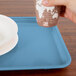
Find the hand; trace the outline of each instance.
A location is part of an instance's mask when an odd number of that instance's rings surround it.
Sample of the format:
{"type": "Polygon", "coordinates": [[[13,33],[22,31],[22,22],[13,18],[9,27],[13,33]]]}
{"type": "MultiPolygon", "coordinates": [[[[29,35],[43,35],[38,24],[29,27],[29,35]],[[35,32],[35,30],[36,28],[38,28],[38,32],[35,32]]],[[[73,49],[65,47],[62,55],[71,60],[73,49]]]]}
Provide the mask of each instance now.
{"type": "Polygon", "coordinates": [[[64,18],[65,17],[69,19],[75,23],[76,23],[76,0],[43,0],[42,3],[43,5],[49,7],[49,6],[62,5],[66,6],[66,10],[64,14],[64,18]]]}

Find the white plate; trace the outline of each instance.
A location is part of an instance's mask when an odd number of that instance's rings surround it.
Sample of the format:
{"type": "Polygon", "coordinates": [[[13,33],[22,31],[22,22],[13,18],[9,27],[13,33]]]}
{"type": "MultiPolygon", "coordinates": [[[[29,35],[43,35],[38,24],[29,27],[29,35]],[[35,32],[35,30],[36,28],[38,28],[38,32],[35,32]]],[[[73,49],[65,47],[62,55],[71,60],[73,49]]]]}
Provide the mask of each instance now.
{"type": "Polygon", "coordinates": [[[18,42],[18,36],[17,34],[14,38],[13,37],[11,41],[10,41],[2,47],[0,47],[0,56],[5,54],[12,50],[17,44],[18,42]]]}
{"type": "Polygon", "coordinates": [[[18,32],[18,27],[15,21],[9,17],[4,15],[1,15],[0,13],[0,46],[4,45],[6,43],[10,40],[13,38],[11,37],[14,37],[18,32]]]}
{"type": "Polygon", "coordinates": [[[0,23],[3,23],[5,27],[7,24],[7,26],[12,27],[12,30],[13,28],[15,32],[18,32],[18,27],[15,21],[9,17],[4,15],[0,14],[0,23]]]}

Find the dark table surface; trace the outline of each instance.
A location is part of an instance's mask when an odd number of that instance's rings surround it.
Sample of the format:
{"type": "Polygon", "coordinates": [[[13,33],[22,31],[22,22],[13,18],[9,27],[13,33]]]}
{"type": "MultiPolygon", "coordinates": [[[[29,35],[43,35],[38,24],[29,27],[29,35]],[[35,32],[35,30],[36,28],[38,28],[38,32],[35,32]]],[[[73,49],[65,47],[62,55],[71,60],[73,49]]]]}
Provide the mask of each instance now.
{"type": "MultiPolygon", "coordinates": [[[[72,62],[71,65],[64,69],[50,70],[34,70],[26,71],[28,70],[22,71],[2,71],[0,72],[0,76],[6,75],[7,76],[11,75],[12,76],[52,76],[50,75],[55,76],[76,76],[76,24],[75,24],[68,20],[64,18],[60,18],[58,24],[59,29],[65,42],[68,49],[70,53],[72,58],[72,62]]],[[[35,16],[35,13],[33,0],[0,0],[0,14],[3,14],[9,16],[35,16]]]]}

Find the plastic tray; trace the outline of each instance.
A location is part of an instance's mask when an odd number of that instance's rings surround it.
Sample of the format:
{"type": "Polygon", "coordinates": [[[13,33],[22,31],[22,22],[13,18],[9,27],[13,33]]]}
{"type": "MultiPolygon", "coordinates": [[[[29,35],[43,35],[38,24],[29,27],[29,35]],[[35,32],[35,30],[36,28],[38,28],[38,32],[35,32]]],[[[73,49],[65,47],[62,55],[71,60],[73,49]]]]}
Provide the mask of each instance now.
{"type": "Polygon", "coordinates": [[[68,66],[71,62],[71,58],[67,49],[64,42],[58,29],[57,26],[49,28],[41,27],[37,24],[36,19],[35,17],[10,17],[15,20],[18,25],[19,29],[19,41],[16,47],[10,52],[2,56],[0,56],[0,70],[25,70],[40,69],[49,69],[64,68],[68,66]]]}

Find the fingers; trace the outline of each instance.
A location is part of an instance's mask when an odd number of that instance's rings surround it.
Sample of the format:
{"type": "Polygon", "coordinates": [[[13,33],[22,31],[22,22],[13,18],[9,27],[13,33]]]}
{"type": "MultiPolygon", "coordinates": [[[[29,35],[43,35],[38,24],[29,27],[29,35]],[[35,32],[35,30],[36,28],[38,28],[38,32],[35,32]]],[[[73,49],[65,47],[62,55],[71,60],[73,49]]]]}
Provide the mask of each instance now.
{"type": "Polygon", "coordinates": [[[65,11],[64,17],[70,20],[75,23],[76,23],[76,15],[68,9],[66,7],[66,13],[65,11]]]}
{"type": "Polygon", "coordinates": [[[42,4],[46,6],[50,6],[61,5],[67,5],[67,0],[43,0],[42,3],[42,4]]]}

